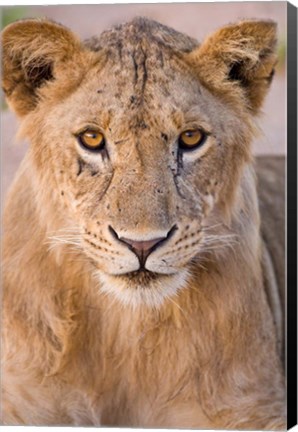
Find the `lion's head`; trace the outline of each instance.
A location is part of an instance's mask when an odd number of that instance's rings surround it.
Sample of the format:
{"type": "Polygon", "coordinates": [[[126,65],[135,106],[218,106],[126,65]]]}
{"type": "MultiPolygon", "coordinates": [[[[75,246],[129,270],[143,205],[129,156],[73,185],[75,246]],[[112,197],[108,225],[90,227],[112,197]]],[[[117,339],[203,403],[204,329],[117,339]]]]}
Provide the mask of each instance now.
{"type": "Polygon", "coordinates": [[[5,30],[3,36],[3,76],[4,90],[12,107],[23,119],[22,131],[32,143],[27,157],[41,223],[52,241],[66,247],[74,247],[90,264],[101,288],[128,304],[136,305],[140,303],[156,306],[185,286],[194,261],[203,263],[203,255],[215,249],[220,252],[222,241],[232,242],[234,233],[230,228],[241,211],[247,216],[247,223],[258,223],[255,214],[250,211],[250,199],[241,202],[239,187],[245,183],[244,174],[250,158],[250,144],[253,134],[253,118],[257,114],[273,74],[276,31],[273,22],[247,21],[225,27],[212,35],[202,44],[152,21],[138,19],[82,43],[64,27],[49,21],[29,20],[14,23],[5,30]]]}

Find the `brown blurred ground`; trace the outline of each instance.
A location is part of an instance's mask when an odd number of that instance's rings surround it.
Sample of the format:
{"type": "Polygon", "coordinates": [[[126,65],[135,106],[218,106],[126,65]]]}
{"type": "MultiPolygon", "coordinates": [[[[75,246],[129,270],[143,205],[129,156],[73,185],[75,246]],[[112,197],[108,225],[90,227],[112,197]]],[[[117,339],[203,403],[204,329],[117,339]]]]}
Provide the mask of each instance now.
{"type": "MultiPolygon", "coordinates": [[[[96,5],[38,6],[27,7],[23,16],[32,17],[47,17],[67,26],[84,38],[99,34],[104,30],[116,24],[127,21],[136,16],[144,16],[154,19],[196,38],[201,41],[206,35],[222,25],[242,19],[256,18],[261,19],[272,19],[278,23],[279,41],[285,41],[286,21],[286,2],[246,2],[234,3],[201,3],[167,4],[96,5]]],[[[286,150],[286,85],[285,72],[281,69],[276,75],[263,109],[263,114],[259,121],[263,135],[254,141],[253,149],[255,154],[284,154],[286,150]]],[[[7,111],[2,113],[1,118],[2,199],[5,195],[8,187],[27,147],[27,143],[18,143],[16,146],[14,137],[17,129],[17,122],[14,115],[7,111]]]]}

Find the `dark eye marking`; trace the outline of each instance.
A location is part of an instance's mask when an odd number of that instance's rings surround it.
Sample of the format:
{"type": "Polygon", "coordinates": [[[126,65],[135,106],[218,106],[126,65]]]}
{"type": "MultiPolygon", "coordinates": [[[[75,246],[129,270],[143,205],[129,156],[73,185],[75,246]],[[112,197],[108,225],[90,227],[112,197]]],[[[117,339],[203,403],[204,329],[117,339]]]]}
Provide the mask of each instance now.
{"type": "Polygon", "coordinates": [[[77,159],[78,167],[77,176],[80,176],[85,169],[88,169],[90,172],[90,174],[92,177],[97,175],[100,172],[98,171],[93,169],[91,165],[87,163],[83,160],[80,158],[77,159]]]}
{"type": "Polygon", "coordinates": [[[168,142],[168,135],[164,133],[161,133],[161,138],[166,142],[168,142]]]}
{"type": "Polygon", "coordinates": [[[77,176],[81,176],[80,175],[82,172],[84,168],[84,167],[86,164],[82,159],[78,158],[77,160],[78,166],[77,176]]]}

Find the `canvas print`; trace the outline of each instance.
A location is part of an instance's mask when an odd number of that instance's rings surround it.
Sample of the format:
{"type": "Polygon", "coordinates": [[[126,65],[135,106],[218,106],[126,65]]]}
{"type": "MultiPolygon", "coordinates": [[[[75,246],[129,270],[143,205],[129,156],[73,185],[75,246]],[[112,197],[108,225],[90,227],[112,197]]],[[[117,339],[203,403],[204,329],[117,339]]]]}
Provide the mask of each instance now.
{"type": "Polygon", "coordinates": [[[285,378],[285,249],[285,101],[286,3],[282,2],[238,3],[12,7],[3,9],[2,52],[2,83],[4,98],[2,106],[3,180],[3,231],[2,362],[1,377],[2,423],[6,425],[43,425],[260,430],[284,430],[286,426],[285,378]],[[18,132],[19,144],[13,144],[18,132]]]}

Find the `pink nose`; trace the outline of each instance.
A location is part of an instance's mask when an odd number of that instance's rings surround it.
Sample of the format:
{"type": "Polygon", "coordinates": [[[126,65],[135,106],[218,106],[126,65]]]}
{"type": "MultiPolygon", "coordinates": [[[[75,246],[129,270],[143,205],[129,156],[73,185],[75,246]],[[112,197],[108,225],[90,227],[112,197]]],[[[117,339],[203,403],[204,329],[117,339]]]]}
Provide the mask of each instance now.
{"type": "Polygon", "coordinates": [[[171,237],[178,228],[175,224],[167,233],[165,236],[156,238],[151,240],[144,240],[142,241],[134,240],[124,237],[120,237],[114,229],[110,225],[108,228],[112,236],[119,241],[125,244],[132,251],[133,251],[138,258],[140,263],[140,269],[144,268],[146,260],[151,252],[162,244],[171,237]]]}
{"type": "Polygon", "coordinates": [[[162,237],[146,241],[137,241],[129,239],[123,237],[119,239],[128,245],[129,245],[132,250],[138,257],[141,265],[144,265],[147,258],[152,251],[152,249],[168,237],[162,237]]]}
{"type": "Polygon", "coordinates": [[[160,237],[162,238],[157,238],[152,240],[144,241],[137,241],[125,238],[121,238],[119,239],[128,244],[134,249],[138,251],[147,251],[153,248],[156,244],[165,239],[165,237],[160,237]]]}

